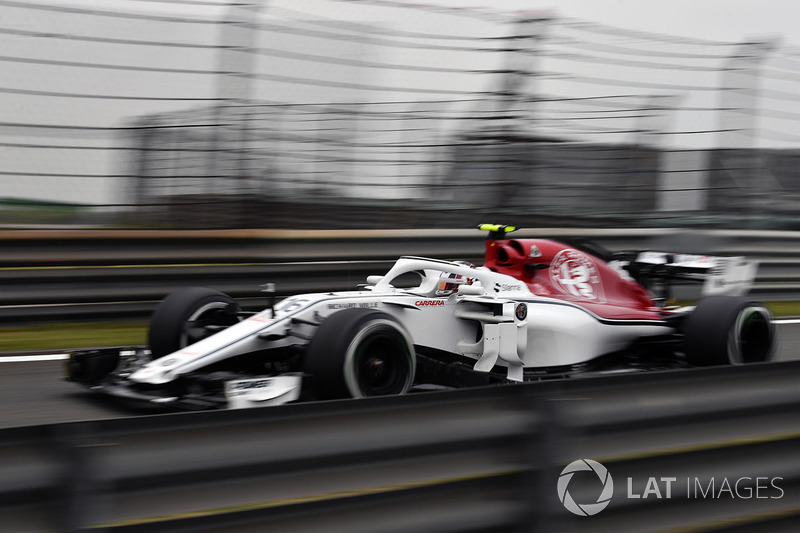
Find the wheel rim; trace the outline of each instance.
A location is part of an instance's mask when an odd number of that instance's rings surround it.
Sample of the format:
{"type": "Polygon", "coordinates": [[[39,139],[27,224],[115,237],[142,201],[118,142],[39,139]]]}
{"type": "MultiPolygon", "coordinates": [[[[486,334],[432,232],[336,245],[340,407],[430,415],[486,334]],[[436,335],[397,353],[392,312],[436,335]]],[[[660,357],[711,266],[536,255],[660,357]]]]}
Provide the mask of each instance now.
{"type": "Polygon", "coordinates": [[[345,363],[345,381],[353,397],[362,397],[406,393],[413,380],[414,366],[413,350],[406,336],[390,321],[379,320],[369,324],[361,330],[351,343],[345,363]]]}
{"type": "Polygon", "coordinates": [[[729,352],[732,363],[737,364],[760,362],[767,360],[771,352],[773,334],[769,311],[762,307],[749,307],[742,310],[739,314],[729,340],[729,352]]]}
{"type": "Polygon", "coordinates": [[[191,314],[188,319],[184,322],[179,341],[180,347],[184,347],[199,341],[210,335],[204,328],[210,325],[231,325],[236,322],[235,317],[232,322],[228,317],[223,317],[223,312],[228,306],[229,302],[210,302],[200,307],[191,314]]]}

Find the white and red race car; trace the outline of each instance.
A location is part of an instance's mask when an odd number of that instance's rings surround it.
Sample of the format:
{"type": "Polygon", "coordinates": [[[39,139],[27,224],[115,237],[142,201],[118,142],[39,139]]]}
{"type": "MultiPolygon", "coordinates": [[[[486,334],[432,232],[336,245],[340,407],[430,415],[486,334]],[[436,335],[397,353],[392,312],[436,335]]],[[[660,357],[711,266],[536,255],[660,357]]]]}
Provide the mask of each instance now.
{"type": "Polygon", "coordinates": [[[148,348],[82,350],[73,352],[67,362],[67,379],[113,396],[167,406],[190,408],[250,407],[304,400],[403,394],[418,388],[469,386],[591,374],[600,371],[632,371],[719,364],[742,364],[769,360],[774,346],[774,331],[767,307],[744,297],[754,278],[757,265],[740,257],[728,258],[654,252],[607,252],[596,246],[541,239],[511,239],[509,226],[482,225],[489,233],[484,266],[419,257],[401,257],[384,276],[371,276],[355,291],[293,295],[258,313],[247,313],[229,296],[208,288],[186,288],[162,300],[151,319],[148,348]],[[695,306],[667,308],[658,294],[676,280],[703,282],[703,296],[695,306]]]}

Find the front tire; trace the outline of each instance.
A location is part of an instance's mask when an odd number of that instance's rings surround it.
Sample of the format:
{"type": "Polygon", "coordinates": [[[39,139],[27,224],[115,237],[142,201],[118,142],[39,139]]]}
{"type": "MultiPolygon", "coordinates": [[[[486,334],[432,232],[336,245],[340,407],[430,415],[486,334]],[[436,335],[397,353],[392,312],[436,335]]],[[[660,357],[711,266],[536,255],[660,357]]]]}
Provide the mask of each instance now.
{"type": "Polygon", "coordinates": [[[183,288],[172,293],[159,303],[151,319],[148,334],[148,345],[154,358],[159,358],[200,340],[239,321],[236,313],[241,311],[237,302],[224,293],[211,289],[199,287],[183,288]]]}
{"type": "Polygon", "coordinates": [[[699,301],[695,309],[688,317],[685,327],[685,351],[687,360],[690,364],[699,365],[743,364],[769,361],[775,347],[775,335],[771,314],[763,304],[739,297],[721,296],[712,296],[699,301]]]}
{"type": "Polygon", "coordinates": [[[405,394],[413,384],[416,365],[415,352],[410,337],[403,327],[391,315],[370,309],[352,308],[334,313],[321,324],[308,346],[305,356],[304,367],[312,389],[319,399],[351,398],[405,394]]]}

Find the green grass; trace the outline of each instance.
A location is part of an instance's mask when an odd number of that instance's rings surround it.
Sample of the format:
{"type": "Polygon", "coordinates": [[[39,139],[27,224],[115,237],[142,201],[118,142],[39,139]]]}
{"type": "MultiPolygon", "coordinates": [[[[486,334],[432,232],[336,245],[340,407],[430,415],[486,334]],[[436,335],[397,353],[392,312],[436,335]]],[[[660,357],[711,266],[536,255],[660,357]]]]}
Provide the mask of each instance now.
{"type": "Polygon", "coordinates": [[[778,302],[766,302],[767,306],[774,315],[779,317],[784,316],[800,316],[800,301],[782,301],[778,302]]]}
{"type": "MultiPolygon", "coordinates": [[[[20,327],[8,327],[0,326],[0,352],[8,352],[34,350],[44,350],[125,345],[146,345],[147,329],[147,322],[86,322],[84,323],[66,323],[44,324],[20,327]]],[[[775,316],[800,316],[800,301],[788,301],[784,302],[766,302],[767,306],[775,316]]]]}
{"type": "MultiPolygon", "coordinates": [[[[775,301],[771,302],[764,302],[767,308],[777,317],[800,316],[800,301],[775,301]]],[[[683,306],[690,305],[694,305],[695,302],[691,301],[680,301],[676,304],[683,306]]]]}
{"type": "Polygon", "coordinates": [[[67,323],[43,324],[21,327],[0,327],[0,352],[34,350],[43,350],[122,345],[140,345],[146,343],[147,329],[147,322],[93,322],[91,323],[67,323]]]}

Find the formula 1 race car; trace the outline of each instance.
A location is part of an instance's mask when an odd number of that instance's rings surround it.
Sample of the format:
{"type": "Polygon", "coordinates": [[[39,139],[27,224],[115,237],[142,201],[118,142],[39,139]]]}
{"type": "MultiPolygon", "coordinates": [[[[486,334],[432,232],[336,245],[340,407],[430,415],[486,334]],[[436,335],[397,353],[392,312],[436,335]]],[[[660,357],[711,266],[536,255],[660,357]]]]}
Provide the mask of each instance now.
{"type": "Polygon", "coordinates": [[[67,378],[99,392],[148,403],[195,409],[271,405],[303,400],[403,394],[416,389],[459,387],[589,375],[599,371],[636,371],[690,366],[760,362],[770,359],[775,339],[770,312],[761,304],[742,297],[753,281],[757,265],[740,257],[729,258],[655,252],[610,252],[591,244],[538,239],[510,239],[511,226],[482,225],[488,233],[484,265],[417,257],[401,257],[384,276],[371,276],[356,291],[293,295],[260,312],[247,313],[229,296],[208,288],[185,288],[169,295],[159,304],[151,319],[148,348],[78,350],[67,360],[67,378]],[[701,281],[703,296],[695,306],[667,307],[664,293],[672,283],[701,281]]]}

